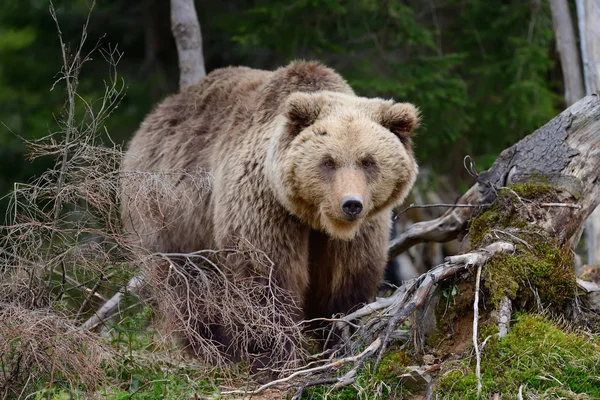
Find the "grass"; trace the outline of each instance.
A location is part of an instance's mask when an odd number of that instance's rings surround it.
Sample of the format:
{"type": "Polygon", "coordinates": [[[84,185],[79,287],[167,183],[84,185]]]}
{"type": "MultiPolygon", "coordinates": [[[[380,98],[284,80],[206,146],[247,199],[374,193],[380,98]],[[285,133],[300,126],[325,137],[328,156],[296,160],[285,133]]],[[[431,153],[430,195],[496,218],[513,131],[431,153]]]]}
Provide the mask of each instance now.
{"type": "MultiPolygon", "coordinates": [[[[545,399],[600,399],[600,342],[574,332],[540,315],[520,314],[508,335],[500,341],[494,340],[488,343],[483,352],[481,367],[483,388],[481,398],[488,398],[495,393],[501,393],[503,398],[517,398],[519,388],[523,386],[524,392],[545,399]]],[[[477,399],[475,367],[471,359],[464,359],[459,361],[446,364],[435,387],[439,399],[477,399]]]]}
{"type": "Polygon", "coordinates": [[[92,393],[83,385],[69,383],[56,375],[50,384],[49,379],[40,379],[26,389],[23,395],[36,399],[86,399],[93,395],[99,398],[111,400],[138,399],[187,399],[208,396],[212,398],[220,398],[219,387],[234,376],[245,374],[243,370],[218,370],[178,356],[182,352],[160,341],[156,326],[150,324],[153,318],[151,310],[147,307],[139,307],[135,312],[110,327],[110,336],[105,339],[119,356],[116,364],[103,366],[107,383],[92,393]]]}

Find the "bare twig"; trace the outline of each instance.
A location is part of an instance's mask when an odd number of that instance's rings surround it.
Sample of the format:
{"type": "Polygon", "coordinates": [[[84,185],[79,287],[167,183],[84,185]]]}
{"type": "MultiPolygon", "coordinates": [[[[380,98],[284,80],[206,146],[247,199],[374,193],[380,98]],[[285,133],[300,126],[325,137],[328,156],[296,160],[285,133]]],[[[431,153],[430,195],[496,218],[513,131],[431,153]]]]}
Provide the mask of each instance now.
{"type": "Polygon", "coordinates": [[[543,207],[563,207],[568,208],[581,209],[581,206],[577,204],[567,203],[549,203],[543,202],[541,203],[536,203],[538,206],[543,207]]]}
{"type": "Polygon", "coordinates": [[[479,265],[477,269],[476,280],[475,279],[476,285],[474,295],[474,301],[473,308],[474,312],[473,323],[473,334],[472,334],[475,353],[476,355],[476,366],[477,388],[477,393],[479,397],[482,389],[481,376],[481,357],[480,350],[478,342],[478,330],[479,308],[479,296],[481,276],[482,265],[479,265]]]}
{"type": "MultiPolygon", "coordinates": [[[[398,237],[390,242],[388,249],[388,255],[390,259],[396,257],[413,246],[420,243],[427,242],[445,242],[455,239],[466,226],[474,207],[455,207],[445,213],[440,217],[433,220],[417,223],[412,225],[403,233],[398,237]]],[[[482,195],[480,184],[476,184],[467,191],[457,202],[458,204],[475,205],[479,203],[487,203],[482,195]]]]}
{"type": "Polygon", "coordinates": [[[135,293],[143,285],[143,278],[136,276],[131,278],[126,287],[118,292],[108,301],[90,318],[82,324],[81,329],[86,330],[90,330],[103,323],[114,315],[115,310],[120,304],[121,300],[125,293],[130,292],[135,293]]]}
{"type": "Polygon", "coordinates": [[[339,359],[331,363],[308,369],[299,370],[286,377],[269,382],[252,391],[236,390],[222,392],[223,395],[234,394],[256,395],[269,388],[271,388],[280,384],[288,382],[295,378],[329,370],[339,370],[340,367],[348,363],[356,362],[367,357],[375,352],[381,345],[381,341],[377,338],[371,345],[358,355],[339,359]]]}
{"type": "Polygon", "coordinates": [[[438,204],[432,204],[418,205],[412,204],[402,210],[396,214],[397,216],[401,215],[405,213],[410,209],[423,208],[475,208],[488,207],[492,205],[491,203],[475,204],[448,204],[440,203],[438,204]]]}

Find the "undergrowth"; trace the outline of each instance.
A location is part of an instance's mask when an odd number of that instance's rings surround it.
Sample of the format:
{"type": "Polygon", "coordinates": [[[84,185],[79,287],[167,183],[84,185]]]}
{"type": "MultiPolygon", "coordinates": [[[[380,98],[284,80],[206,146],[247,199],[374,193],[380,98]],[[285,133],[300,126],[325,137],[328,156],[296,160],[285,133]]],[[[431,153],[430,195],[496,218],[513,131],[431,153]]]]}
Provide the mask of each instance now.
{"type": "MultiPolygon", "coordinates": [[[[520,314],[508,335],[500,341],[492,339],[483,350],[481,364],[483,389],[481,398],[488,398],[496,393],[501,393],[503,398],[517,398],[520,386],[531,398],[550,399],[600,399],[600,342],[573,331],[568,328],[541,315],[520,314]]],[[[436,393],[440,399],[478,399],[474,360],[469,358],[445,364],[436,387],[436,393]]]]}
{"type": "Polygon", "coordinates": [[[110,400],[139,399],[186,399],[208,397],[219,398],[219,386],[239,375],[240,382],[248,374],[239,367],[233,367],[229,370],[216,370],[192,360],[186,360],[180,356],[181,350],[173,347],[172,342],[160,337],[155,326],[149,324],[153,316],[148,307],[141,307],[116,323],[108,324],[107,335],[104,339],[106,345],[111,347],[120,354],[116,363],[100,366],[105,376],[104,384],[92,393],[82,382],[65,381],[60,379],[50,380],[50,374],[42,375],[27,391],[28,398],[57,400],[68,399],[88,399],[90,396],[110,400]]]}

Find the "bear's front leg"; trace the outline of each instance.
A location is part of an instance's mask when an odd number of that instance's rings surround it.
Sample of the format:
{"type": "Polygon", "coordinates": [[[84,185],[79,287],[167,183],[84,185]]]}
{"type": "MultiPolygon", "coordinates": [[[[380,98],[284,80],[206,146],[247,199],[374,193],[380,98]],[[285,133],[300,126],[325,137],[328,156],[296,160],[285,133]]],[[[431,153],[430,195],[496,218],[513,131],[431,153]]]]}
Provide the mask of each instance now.
{"type": "MultiPolygon", "coordinates": [[[[315,231],[311,232],[309,252],[310,286],[305,305],[307,319],[318,318],[330,318],[335,314],[345,314],[358,307],[373,300],[376,294],[386,268],[388,243],[391,226],[391,213],[382,212],[371,220],[367,221],[352,240],[348,241],[330,239],[326,234],[315,231]]],[[[323,328],[322,324],[316,324],[312,328],[323,328]]]]}
{"type": "Polygon", "coordinates": [[[231,343],[238,358],[249,359],[254,371],[283,362],[289,362],[298,355],[300,337],[297,324],[303,317],[303,302],[308,283],[308,236],[309,228],[293,217],[281,210],[276,209],[268,215],[260,215],[263,210],[260,205],[242,214],[222,219],[220,224],[215,224],[217,244],[223,255],[221,260],[233,285],[243,293],[240,297],[250,305],[241,310],[250,320],[239,321],[239,325],[226,330],[230,332],[238,331],[223,341],[231,343]],[[260,311],[248,310],[253,306],[260,311]]]}

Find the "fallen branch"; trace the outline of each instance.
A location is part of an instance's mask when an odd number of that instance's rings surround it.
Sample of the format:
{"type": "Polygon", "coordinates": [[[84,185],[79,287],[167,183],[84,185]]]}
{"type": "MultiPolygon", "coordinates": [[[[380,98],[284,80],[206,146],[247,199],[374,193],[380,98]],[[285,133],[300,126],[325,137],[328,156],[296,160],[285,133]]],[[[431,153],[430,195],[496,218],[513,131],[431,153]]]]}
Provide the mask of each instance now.
{"type": "Polygon", "coordinates": [[[583,290],[587,293],[596,292],[600,292],[600,285],[597,284],[593,282],[585,281],[581,279],[577,279],[576,282],[579,288],[583,290]]]}
{"type": "MultiPolygon", "coordinates": [[[[379,363],[390,340],[397,338],[404,339],[408,338],[408,331],[395,329],[399,323],[410,316],[417,308],[423,305],[436,284],[455,275],[459,272],[474,266],[480,268],[497,252],[511,252],[515,250],[515,245],[508,242],[499,241],[474,252],[446,258],[446,262],[428,272],[398,288],[393,295],[388,298],[380,298],[356,311],[341,318],[332,319],[334,328],[345,331],[349,339],[345,344],[369,342],[368,347],[357,355],[344,357],[319,366],[297,370],[286,377],[269,382],[252,391],[236,390],[222,392],[223,395],[232,394],[256,395],[267,389],[278,387],[300,378],[305,378],[319,374],[318,382],[336,383],[331,387],[336,389],[353,383],[356,376],[367,360],[376,355],[375,369],[379,363]],[[352,368],[342,376],[333,381],[333,377],[326,375],[336,373],[341,366],[350,363],[355,363],[352,368]],[[350,337],[349,331],[350,327],[358,328],[354,334],[350,337]]],[[[299,388],[306,387],[311,381],[299,380],[293,383],[299,388]]],[[[351,351],[355,347],[347,346],[351,351]]]]}
{"type": "Polygon", "coordinates": [[[445,242],[455,239],[466,232],[467,224],[473,213],[474,206],[493,203],[498,190],[516,184],[530,182],[537,177],[543,177],[542,182],[563,189],[577,199],[577,204],[564,202],[542,203],[538,206],[549,208],[552,215],[546,216],[547,223],[543,228],[552,235],[559,231],[558,243],[562,243],[568,239],[579,239],[583,222],[587,217],[600,203],[600,187],[597,183],[598,171],[600,167],[600,137],[597,133],[600,129],[600,99],[595,96],[587,96],[566,110],[542,127],[501,153],[490,169],[477,175],[477,181],[456,203],[470,206],[453,208],[434,220],[414,224],[389,244],[389,257],[394,258],[415,245],[424,242],[445,242]]]}
{"type": "Polygon", "coordinates": [[[116,311],[120,304],[125,293],[132,292],[137,292],[144,282],[142,277],[136,276],[131,278],[126,287],[123,288],[112,297],[91,317],[81,325],[80,329],[85,330],[91,330],[108,320],[115,315],[116,311]]]}
{"type": "Polygon", "coordinates": [[[401,215],[407,212],[408,210],[412,209],[443,208],[478,208],[491,206],[493,204],[449,204],[440,203],[436,204],[430,204],[418,205],[412,204],[399,212],[395,215],[397,216],[401,215]]]}
{"type": "Polygon", "coordinates": [[[505,337],[508,334],[510,326],[510,321],[512,313],[512,301],[507,297],[503,297],[500,302],[498,309],[498,316],[497,320],[498,330],[498,338],[501,339],[505,337]]]}
{"type": "Polygon", "coordinates": [[[358,355],[340,359],[330,363],[316,367],[307,369],[299,370],[286,377],[269,382],[261,386],[257,389],[253,391],[238,390],[226,391],[221,393],[222,395],[235,394],[255,395],[260,393],[265,390],[290,381],[295,378],[329,370],[337,371],[341,366],[352,362],[356,362],[366,358],[375,352],[381,346],[381,341],[375,340],[370,346],[358,355]]]}

